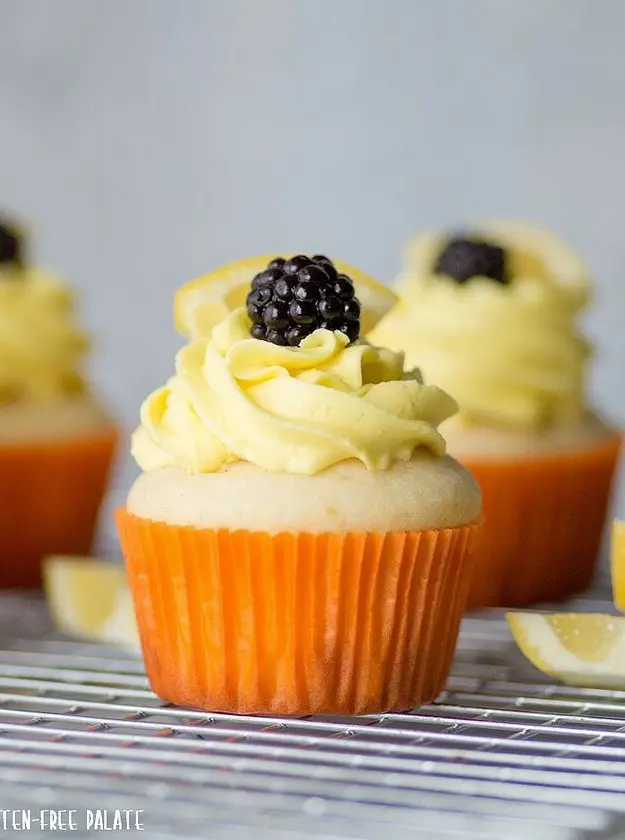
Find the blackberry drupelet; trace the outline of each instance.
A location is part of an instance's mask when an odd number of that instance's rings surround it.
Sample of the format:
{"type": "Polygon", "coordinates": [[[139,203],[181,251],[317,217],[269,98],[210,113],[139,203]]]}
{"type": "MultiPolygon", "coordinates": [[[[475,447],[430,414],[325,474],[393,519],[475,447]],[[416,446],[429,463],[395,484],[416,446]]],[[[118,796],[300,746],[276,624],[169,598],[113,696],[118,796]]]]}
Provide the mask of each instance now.
{"type": "Polygon", "coordinates": [[[347,275],[338,272],[331,260],[323,255],[306,256],[297,255],[286,260],[281,257],[274,258],[264,270],[255,276],[246,300],[247,311],[252,324],[251,331],[252,337],[279,345],[298,346],[305,337],[317,329],[322,328],[343,332],[351,344],[360,336],[360,305],[356,297],[353,282],[347,275]]]}
{"type": "Polygon", "coordinates": [[[21,236],[7,223],[0,219],[0,264],[12,263],[20,268],[23,264],[23,244],[21,236]]]}
{"type": "Polygon", "coordinates": [[[434,273],[448,275],[458,283],[462,284],[475,277],[480,276],[489,278],[501,284],[507,284],[509,280],[506,269],[506,255],[503,248],[484,241],[472,240],[460,237],[455,237],[449,241],[441,253],[434,268],[434,273]]]}

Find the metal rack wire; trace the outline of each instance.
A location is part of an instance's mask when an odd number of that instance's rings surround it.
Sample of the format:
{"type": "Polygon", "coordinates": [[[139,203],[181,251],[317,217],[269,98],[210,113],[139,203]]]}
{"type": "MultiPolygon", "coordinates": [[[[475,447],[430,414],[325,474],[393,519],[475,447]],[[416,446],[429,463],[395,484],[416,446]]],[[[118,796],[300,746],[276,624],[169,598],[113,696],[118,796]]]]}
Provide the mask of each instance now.
{"type": "MultiPolygon", "coordinates": [[[[141,809],[142,837],[283,840],[308,837],[400,840],[418,838],[528,838],[538,840],[625,837],[625,693],[560,687],[536,672],[513,647],[503,617],[496,612],[466,619],[448,688],[436,704],[411,713],[351,718],[318,717],[302,719],[237,717],[170,707],[150,693],[140,660],[117,650],[63,639],[50,629],[44,605],[38,599],[7,595],[0,600],[0,809],[141,809]]],[[[67,836],[93,837],[84,827],[67,836]]],[[[583,607],[605,610],[606,604],[584,603],[583,607]]],[[[34,828],[26,836],[51,836],[34,828]]]]}

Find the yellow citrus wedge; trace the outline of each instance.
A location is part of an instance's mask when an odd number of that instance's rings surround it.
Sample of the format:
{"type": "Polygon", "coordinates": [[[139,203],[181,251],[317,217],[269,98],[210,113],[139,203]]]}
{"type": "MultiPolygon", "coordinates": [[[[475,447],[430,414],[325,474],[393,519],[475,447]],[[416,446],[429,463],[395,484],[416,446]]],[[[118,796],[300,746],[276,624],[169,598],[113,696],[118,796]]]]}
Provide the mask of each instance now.
{"type": "Polygon", "coordinates": [[[52,617],[57,627],[63,632],[94,641],[122,646],[132,650],[139,650],[139,640],[131,597],[125,571],[122,565],[88,557],[51,556],[45,559],[43,569],[45,594],[52,617]]]}
{"type": "Polygon", "coordinates": [[[590,295],[591,289],[588,270],[582,259],[564,242],[560,238],[550,231],[526,222],[510,220],[491,220],[476,227],[476,232],[487,236],[495,236],[500,244],[507,249],[509,272],[516,277],[527,276],[547,279],[551,278],[567,288],[582,300],[586,301],[590,295]]]}
{"type": "Polygon", "coordinates": [[[549,614],[526,612],[512,612],[506,615],[513,636],[521,651],[538,670],[567,684],[582,687],[618,690],[625,689],[625,617],[596,614],[549,614]]]}
{"type": "MultiPolygon", "coordinates": [[[[245,300],[254,276],[265,269],[274,256],[266,255],[242,260],[229,264],[189,282],[176,291],[174,298],[174,321],[176,330],[186,338],[193,339],[209,337],[213,327],[234,309],[245,305],[245,300]]],[[[361,307],[361,335],[366,335],[381,318],[396,302],[396,295],[388,288],[347,263],[335,259],[334,263],[338,271],[346,274],[353,280],[361,307]]]]}
{"type": "Polygon", "coordinates": [[[612,579],[613,599],[616,606],[620,611],[625,611],[625,521],[615,520],[612,525],[611,542],[611,571],[612,579]]]}

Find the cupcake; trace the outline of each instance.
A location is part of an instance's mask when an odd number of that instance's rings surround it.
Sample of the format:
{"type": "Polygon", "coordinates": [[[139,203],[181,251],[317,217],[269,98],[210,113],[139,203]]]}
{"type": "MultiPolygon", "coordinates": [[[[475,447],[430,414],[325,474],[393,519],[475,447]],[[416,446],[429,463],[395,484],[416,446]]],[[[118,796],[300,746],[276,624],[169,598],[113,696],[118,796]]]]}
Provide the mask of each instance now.
{"type": "MultiPolygon", "coordinates": [[[[318,713],[355,714],[406,709],[436,698],[446,680],[470,583],[472,551],[481,507],[480,493],[471,475],[445,453],[445,442],[436,427],[456,410],[454,401],[436,386],[423,384],[417,372],[403,373],[403,356],[359,340],[360,308],[351,278],[325,257],[297,257],[247,262],[247,305],[229,312],[205,337],[195,337],[177,353],[174,376],[143,402],[140,425],[132,437],[132,453],[142,471],[116,518],[132,590],[148,677],[156,694],[170,702],[224,712],[299,715],[318,713]]],[[[230,266],[201,280],[206,291],[218,287],[230,266]]]]}
{"type": "Polygon", "coordinates": [[[0,587],[33,587],[41,584],[41,560],[46,553],[85,554],[90,549],[113,454],[116,432],[109,416],[87,388],[82,373],[82,362],[89,344],[86,336],[74,323],[72,294],[55,275],[29,264],[25,254],[24,234],[8,223],[0,221],[0,555],[0,587]]]}
{"type": "Polygon", "coordinates": [[[370,340],[405,352],[408,366],[418,361],[426,378],[442,386],[459,402],[459,411],[442,426],[451,453],[471,469],[482,487],[485,520],[469,605],[520,607],[539,602],[562,600],[585,590],[594,577],[621,436],[586,403],[586,376],[592,350],[579,329],[578,318],[591,299],[591,283],[583,261],[553,235],[522,223],[497,222],[478,226],[460,235],[433,234],[419,237],[410,245],[397,289],[401,301],[372,329],[370,340]]]}

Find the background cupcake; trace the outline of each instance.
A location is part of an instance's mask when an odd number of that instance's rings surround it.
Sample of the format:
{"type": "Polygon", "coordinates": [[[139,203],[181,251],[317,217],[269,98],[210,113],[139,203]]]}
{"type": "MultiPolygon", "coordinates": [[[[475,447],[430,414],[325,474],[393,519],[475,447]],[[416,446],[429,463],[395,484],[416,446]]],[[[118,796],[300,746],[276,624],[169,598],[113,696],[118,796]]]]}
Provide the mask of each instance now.
{"type": "Polygon", "coordinates": [[[37,586],[41,579],[40,561],[46,553],[83,554],[90,548],[114,450],[116,432],[110,418],[88,390],[82,375],[82,362],[89,345],[88,337],[75,325],[72,293],[55,275],[29,264],[25,249],[24,233],[6,221],[0,221],[0,556],[0,587],[37,586]]]}
{"type": "Polygon", "coordinates": [[[450,451],[471,469],[483,489],[485,522],[470,605],[519,605],[561,599],[584,590],[592,582],[621,437],[585,403],[586,369],[592,349],[579,331],[577,318],[591,298],[591,285],[586,268],[579,258],[553,235],[526,224],[493,221],[459,235],[433,234],[417,238],[407,249],[405,267],[396,287],[401,301],[370,333],[370,341],[405,351],[407,365],[419,364],[427,381],[435,381],[453,395],[461,409],[443,428],[450,451]]]}
{"type": "MultiPolygon", "coordinates": [[[[131,450],[143,471],[131,490],[126,508],[118,512],[118,525],[132,588],[148,676],[155,693],[175,703],[233,712],[284,714],[358,713],[407,708],[434,699],[446,679],[469,586],[471,553],[481,499],[473,478],[447,455],[437,425],[456,409],[453,400],[436,387],[423,385],[416,374],[403,374],[403,356],[358,341],[361,312],[352,281],[326,258],[298,257],[259,262],[248,276],[247,306],[228,313],[207,338],[197,338],[178,352],[175,376],[145,401],[131,450]]],[[[219,272],[203,281],[207,287],[223,278],[219,272]]]]}

